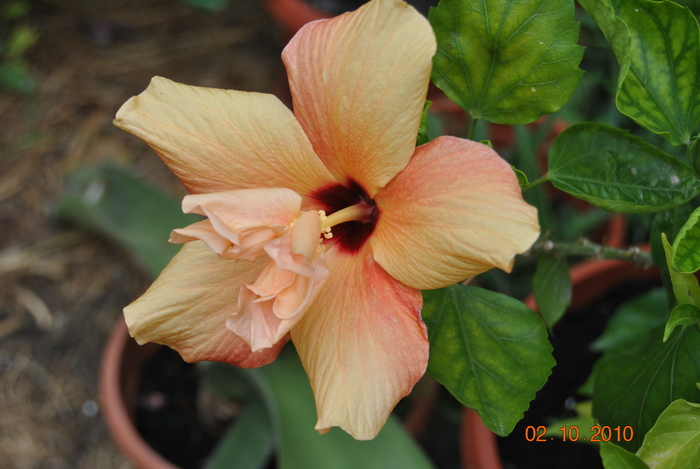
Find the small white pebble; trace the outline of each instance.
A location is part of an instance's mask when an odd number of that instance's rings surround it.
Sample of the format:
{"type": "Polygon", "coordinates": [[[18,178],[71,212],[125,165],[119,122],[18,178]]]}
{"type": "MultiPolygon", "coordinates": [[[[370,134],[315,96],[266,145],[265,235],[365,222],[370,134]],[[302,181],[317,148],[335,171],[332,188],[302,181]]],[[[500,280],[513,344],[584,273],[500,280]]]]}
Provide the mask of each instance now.
{"type": "Polygon", "coordinates": [[[86,400],[82,405],[81,410],[84,415],[88,417],[92,417],[96,416],[99,410],[99,408],[97,404],[94,400],[86,400]]]}

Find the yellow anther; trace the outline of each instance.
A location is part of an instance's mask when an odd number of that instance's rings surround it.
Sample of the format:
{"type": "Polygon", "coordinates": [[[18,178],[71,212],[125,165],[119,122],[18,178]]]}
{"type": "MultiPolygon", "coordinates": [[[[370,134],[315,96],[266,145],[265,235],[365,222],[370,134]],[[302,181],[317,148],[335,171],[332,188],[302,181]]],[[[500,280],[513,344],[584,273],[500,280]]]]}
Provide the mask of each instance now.
{"type": "Polygon", "coordinates": [[[323,235],[325,239],[329,239],[333,238],[333,233],[331,232],[325,232],[323,235]]]}

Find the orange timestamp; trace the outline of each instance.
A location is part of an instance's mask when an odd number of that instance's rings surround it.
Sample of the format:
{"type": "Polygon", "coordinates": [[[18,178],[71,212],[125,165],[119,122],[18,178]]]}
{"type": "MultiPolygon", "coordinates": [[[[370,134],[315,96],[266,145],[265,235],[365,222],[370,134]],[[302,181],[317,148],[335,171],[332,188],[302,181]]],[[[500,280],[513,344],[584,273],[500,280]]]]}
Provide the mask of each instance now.
{"type": "MultiPolygon", "coordinates": [[[[619,442],[623,441],[628,442],[632,440],[634,436],[634,429],[630,426],[617,426],[615,427],[595,425],[590,428],[590,436],[586,436],[580,437],[581,433],[577,425],[565,426],[560,427],[562,441],[578,441],[579,439],[591,442],[607,442],[612,441],[619,442]]],[[[527,426],[525,429],[525,439],[530,442],[547,442],[555,438],[547,434],[547,427],[543,426],[527,426]]]]}

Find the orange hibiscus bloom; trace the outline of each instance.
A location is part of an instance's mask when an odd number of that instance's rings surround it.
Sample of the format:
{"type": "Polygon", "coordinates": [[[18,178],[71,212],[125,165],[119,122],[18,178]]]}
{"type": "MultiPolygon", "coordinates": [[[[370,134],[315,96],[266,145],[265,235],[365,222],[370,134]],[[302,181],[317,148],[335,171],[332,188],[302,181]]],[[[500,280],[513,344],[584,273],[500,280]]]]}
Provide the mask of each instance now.
{"type": "Polygon", "coordinates": [[[273,95],[186,86],[156,77],[142,94],[129,100],[117,113],[116,125],[148,142],[189,190],[182,208],[208,218],[173,233],[171,241],[186,243],[144,295],[124,309],[130,332],[140,342],[159,342],[174,348],[188,361],[217,360],[244,367],[258,367],[273,360],[290,337],[311,380],[318,412],[317,430],[339,426],[360,440],[375,437],[395,405],[425,372],[429,353],[426,329],[420,317],[422,302],[420,290],[447,286],[495,267],[510,271],[515,254],[526,251],[540,234],[535,209],[523,201],[517,180],[510,166],[485,144],[445,136],[414,148],[430,76],[436,40],[427,20],[400,0],[374,0],[354,12],[306,25],[283,51],[294,103],[294,114],[273,95]]]}

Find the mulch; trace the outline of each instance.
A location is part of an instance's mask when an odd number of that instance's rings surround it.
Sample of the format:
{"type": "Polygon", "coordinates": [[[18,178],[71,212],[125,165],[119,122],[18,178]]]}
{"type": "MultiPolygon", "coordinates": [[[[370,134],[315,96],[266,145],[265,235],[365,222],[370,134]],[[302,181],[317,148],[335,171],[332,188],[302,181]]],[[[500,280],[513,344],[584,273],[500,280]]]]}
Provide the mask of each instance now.
{"type": "Polygon", "coordinates": [[[137,139],[110,124],[119,106],[131,96],[140,93],[155,74],[188,84],[273,93],[285,74],[279,57],[283,44],[280,32],[258,1],[232,1],[224,11],[213,13],[195,9],[178,0],[34,0],[30,15],[22,21],[36,30],[39,40],[26,54],[38,89],[27,96],[0,90],[0,467],[7,469],[95,469],[132,467],[111,441],[100,415],[97,380],[101,351],[114,324],[121,319],[121,310],[151,283],[146,271],[126,252],[110,241],[58,222],[53,215],[54,205],[63,193],[66,177],[78,168],[106,161],[134,167],[147,179],[178,199],[185,191],[150,149],[137,139]]]}

